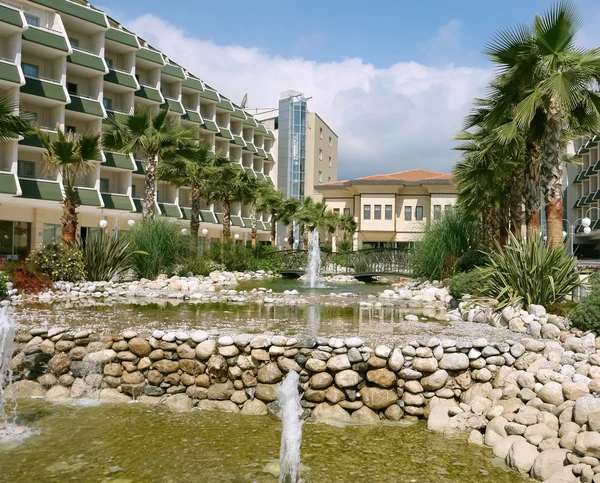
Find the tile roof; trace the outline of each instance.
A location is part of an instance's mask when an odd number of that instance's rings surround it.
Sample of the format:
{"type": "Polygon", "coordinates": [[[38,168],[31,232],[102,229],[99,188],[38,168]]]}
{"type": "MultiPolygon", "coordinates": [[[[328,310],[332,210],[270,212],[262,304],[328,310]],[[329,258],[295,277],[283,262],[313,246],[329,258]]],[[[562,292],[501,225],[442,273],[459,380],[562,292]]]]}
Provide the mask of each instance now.
{"type": "Polygon", "coordinates": [[[413,169],[394,173],[374,175],[347,180],[320,184],[318,187],[340,187],[349,186],[353,184],[376,184],[380,182],[383,184],[401,184],[405,183],[414,185],[417,184],[431,182],[435,183],[452,181],[452,175],[450,174],[420,169],[413,169]]]}

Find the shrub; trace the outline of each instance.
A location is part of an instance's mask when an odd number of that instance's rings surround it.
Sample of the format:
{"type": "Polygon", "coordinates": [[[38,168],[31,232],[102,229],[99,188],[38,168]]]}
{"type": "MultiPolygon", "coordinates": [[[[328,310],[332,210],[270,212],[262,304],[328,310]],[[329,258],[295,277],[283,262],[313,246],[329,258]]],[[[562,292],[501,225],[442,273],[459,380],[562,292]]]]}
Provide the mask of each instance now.
{"type": "Polygon", "coordinates": [[[457,208],[444,214],[441,220],[431,224],[426,230],[423,240],[416,244],[411,258],[414,276],[438,280],[453,275],[457,260],[466,252],[475,248],[478,244],[479,235],[477,222],[457,208]]]}
{"type": "Polygon", "coordinates": [[[571,294],[573,290],[581,284],[579,274],[575,269],[577,261],[571,256],[566,254],[563,246],[550,247],[538,237],[529,237],[525,240],[516,237],[510,233],[510,244],[505,246],[496,245],[494,249],[489,253],[490,261],[489,266],[478,270],[484,271],[487,275],[483,289],[483,294],[500,301],[501,306],[522,300],[527,304],[538,304],[546,306],[571,294]]]}
{"type": "Polygon", "coordinates": [[[460,299],[463,295],[468,294],[473,296],[477,296],[481,294],[481,289],[486,275],[479,270],[473,270],[468,272],[462,272],[457,274],[450,279],[449,290],[450,294],[456,299],[460,299]]]}
{"type": "Polygon", "coordinates": [[[131,242],[131,248],[133,252],[131,259],[136,275],[141,278],[155,279],[160,274],[173,275],[178,264],[185,258],[189,244],[189,237],[182,234],[180,226],[164,218],[155,217],[144,219],[133,228],[126,236],[127,240],[131,242]]]}
{"type": "Polygon", "coordinates": [[[556,315],[564,317],[569,317],[575,308],[579,305],[577,302],[570,300],[565,300],[563,301],[555,301],[554,303],[550,304],[546,307],[547,313],[556,315]]]}
{"type": "Polygon", "coordinates": [[[575,327],[585,331],[590,330],[600,334],[600,291],[595,291],[581,300],[575,309],[570,312],[569,317],[575,327]]]}
{"type": "Polygon", "coordinates": [[[469,250],[461,256],[458,260],[456,264],[455,271],[457,273],[468,272],[472,270],[477,267],[481,267],[487,265],[489,261],[489,257],[486,253],[479,250],[469,250]]]}
{"type": "Polygon", "coordinates": [[[594,271],[594,272],[590,274],[587,280],[587,282],[591,287],[592,290],[599,290],[600,292],[600,271],[594,271]]]}
{"type": "Polygon", "coordinates": [[[83,255],[88,276],[89,281],[110,281],[116,276],[125,272],[133,267],[133,256],[138,254],[132,250],[130,241],[125,237],[118,238],[103,230],[92,232],[83,243],[80,239],[78,244],[83,255]]]}
{"type": "Polygon", "coordinates": [[[6,295],[8,290],[7,289],[8,278],[6,274],[2,272],[0,272],[0,298],[4,298],[6,295]]]}
{"type": "Polygon", "coordinates": [[[217,262],[215,262],[204,257],[200,256],[193,260],[189,261],[180,267],[178,271],[179,276],[187,277],[190,273],[196,276],[207,276],[212,272],[216,270],[225,270],[225,267],[217,262]]]}
{"type": "Polygon", "coordinates": [[[54,281],[62,281],[77,282],[86,278],[85,265],[82,252],[75,246],[68,246],[61,242],[55,242],[40,247],[31,252],[24,263],[31,267],[33,272],[39,272],[54,281]]]}
{"type": "Polygon", "coordinates": [[[45,275],[34,271],[27,265],[23,263],[14,266],[14,276],[12,279],[16,289],[24,293],[29,293],[33,294],[42,292],[49,289],[54,285],[51,279],[45,275]]]}

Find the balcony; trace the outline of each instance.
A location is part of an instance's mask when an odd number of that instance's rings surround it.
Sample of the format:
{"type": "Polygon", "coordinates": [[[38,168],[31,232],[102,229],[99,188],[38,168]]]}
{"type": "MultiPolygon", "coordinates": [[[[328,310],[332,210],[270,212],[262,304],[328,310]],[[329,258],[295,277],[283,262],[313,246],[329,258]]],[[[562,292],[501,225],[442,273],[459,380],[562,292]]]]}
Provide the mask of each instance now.
{"type": "Polygon", "coordinates": [[[119,29],[110,27],[105,33],[105,39],[111,41],[115,42],[122,45],[136,50],[140,48],[139,41],[135,35],[124,30],[119,29]]]}
{"type": "Polygon", "coordinates": [[[255,153],[257,153],[257,150],[255,146],[252,142],[248,141],[246,141],[246,145],[245,149],[250,152],[255,153]]]}
{"type": "Polygon", "coordinates": [[[111,120],[115,120],[118,122],[125,122],[129,116],[133,113],[133,109],[128,112],[118,110],[114,109],[106,109],[107,117],[102,122],[106,124],[111,120]]]}
{"type": "Polygon", "coordinates": [[[263,148],[257,148],[257,153],[258,157],[265,158],[268,156],[263,148]]]}
{"type": "Polygon", "coordinates": [[[25,20],[23,16],[19,10],[10,7],[6,5],[0,5],[0,22],[4,28],[12,30],[22,30],[25,26],[25,20]]]}
{"type": "Polygon", "coordinates": [[[145,171],[144,164],[142,161],[138,160],[134,160],[135,165],[135,169],[133,172],[134,175],[140,175],[145,176],[145,171]]]}
{"type": "Polygon", "coordinates": [[[92,188],[81,187],[77,187],[76,190],[79,196],[81,206],[102,207],[102,204],[100,194],[96,189],[92,188]]]}
{"type": "Polygon", "coordinates": [[[34,3],[45,6],[57,11],[74,17],[101,27],[107,27],[108,25],[105,14],[103,12],[93,9],[65,0],[30,0],[34,3]]]}
{"type": "Polygon", "coordinates": [[[168,76],[175,78],[179,80],[185,80],[185,76],[183,68],[170,63],[168,63],[161,68],[161,73],[168,76]]]}
{"type": "Polygon", "coordinates": [[[241,135],[232,135],[232,139],[233,138],[230,142],[233,144],[234,144],[243,148],[246,147],[246,143],[241,135]]]}
{"type": "Polygon", "coordinates": [[[57,181],[23,178],[19,178],[22,193],[21,197],[24,198],[58,202],[62,202],[63,200],[62,190],[60,185],[57,181]]]}
{"type": "Polygon", "coordinates": [[[239,108],[235,107],[233,112],[232,112],[230,116],[233,118],[239,119],[244,121],[245,120],[247,119],[247,116],[243,110],[239,108]]]}
{"type": "Polygon", "coordinates": [[[106,161],[102,165],[102,167],[121,169],[129,171],[136,171],[136,165],[131,155],[106,151],[104,151],[104,156],[106,161]]]}
{"type": "Polygon", "coordinates": [[[105,113],[100,102],[96,99],[89,97],[80,95],[70,94],[71,102],[65,106],[65,110],[77,113],[100,118],[104,118],[105,113]]]}
{"type": "Polygon", "coordinates": [[[17,186],[17,181],[16,177],[14,173],[6,172],[0,172],[0,193],[4,194],[15,195],[18,193],[17,186]]]}
{"type": "Polygon", "coordinates": [[[161,109],[168,109],[170,113],[175,113],[181,115],[185,114],[186,112],[181,102],[175,99],[173,99],[165,97],[165,103],[161,105],[161,109]]]}
{"type": "Polygon", "coordinates": [[[143,47],[140,50],[136,51],[136,58],[144,60],[160,66],[164,66],[165,62],[163,57],[161,53],[157,51],[143,47]]]}
{"type": "Polygon", "coordinates": [[[200,214],[201,216],[201,221],[207,223],[212,223],[216,224],[217,223],[217,219],[214,213],[210,210],[201,210],[200,214]]]}
{"type": "Polygon", "coordinates": [[[189,77],[183,81],[182,86],[196,91],[201,92],[204,90],[202,83],[199,79],[193,77],[189,77]]]}
{"type": "Polygon", "coordinates": [[[182,118],[182,120],[193,122],[199,124],[203,124],[203,120],[201,116],[198,111],[186,109],[186,113],[182,118]]]}
{"type": "Polygon", "coordinates": [[[115,68],[109,68],[109,72],[104,76],[104,81],[121,87],[127,90],[138,90],[139,86],[138,82],[132,74],[123,70],[115,68]]]}
{"type": "Polygon", "coordinates": [[[234,112],[234,108],[231,102],[232,101],[230,101],[226,99],[223,99],[217,103],[217,108],[230,112],[234,112]]]}
{"type": "Polygon", "coordinates": [[[231,133],[228,129],[222,127],[220,128],[219,129],[219,133],[218,131],[217,136],[221,137],[227,140],[233,140],[233,137],[231,133]]]}
{"type": "Polygon", "coordinates": [[[158,205],[160,212],[163,216],[174,218],[182,218],[183,216],[181,210],[179,206],[173,203],[163,203],[159,202],[158,205]]]}
{"type": "Polygon", "coordinates": [[[132,198],[125,194],[105,193],[101,193],[101,194],[105,209],[110,209],[126,211],[130,212],[135,210],[132,198]]]}
{"type": "Polygon", "coordinates": [[[59,83],[53,80],[46,78],[25,76],[26,83],[20,89],[20,93],[36,96],[44,99],[63,103],[67,103],[67,93],[65,87],[59,83]]]}
{"type": "Polygon", "coordinates": [[[257,177],[255,172],[252,168],[246,167],[245,166],[244,171],[249,178],[254,179],[257,177]]]}
{"type": "Polygon", "coordinates": [[[256,128],[258,127],[258,123],[253,117],[249,116],[248,116],[246,120],[245,122],[244,120],[244,125],[254,127],[252,128],[256,128]]]}
{"type": "Polygon", "coordinates": [[[205,90],[200,93],[200,97],[206,99],[213,101],[218,102],[220,101],[220,97],[218,93],[215,91],[211,89],[205,88],[205,90]]]}
{"type": "Polygon", "coordinates": [[[73,52],[67,58],[67,62],[71,64],[91,70],[90,74],[96,75],[99,73],[105,74],[107,70],[107,67],[103,59],[97,54],[79,48],[73,47],[73,52]]]}
{"type": "Polygon", "coordinates": [[[24,81],[19,67],[13,62],[8,59],[0,58],[0,82],[4,82],[18,85],[22,85],[24,81]]]}
{"type": "Polygon", "coordinates": [[[161,104],[163,104],[165,101],[160,91],[155,87],[143,84],[140,83],[140,89],[135,92],[135,96],[140,99],[143,99],[161,104]]]}
{"type": "MultiPolygon", "coordinates": [[[[18,142],[19,146],[23,146],[40,149],[45,149],[40,139],[36,133],[29,134],[23,135],[23,139],[18,142]]],[[[56,136],[57,131],[53,129],[46,127],[39,127],[50,135],[55,134],[56,136]]]]}
{"type": "Polygon", "coordinates": [[[57,31],[47,28],[32,26],[30,25],[28,29],[23,31],[22,36],[23,40],[31,42],[64,54],[69,53],[69,47],[66,38],[62,32],[57,31]]]}
{"type": "Polygon", "coordinates": [[[217,133],[219,132],[219,128],[215,122],[210,120],[205,119],[204,122],[201,127],[206,130],[212,132],[217,133]]]}

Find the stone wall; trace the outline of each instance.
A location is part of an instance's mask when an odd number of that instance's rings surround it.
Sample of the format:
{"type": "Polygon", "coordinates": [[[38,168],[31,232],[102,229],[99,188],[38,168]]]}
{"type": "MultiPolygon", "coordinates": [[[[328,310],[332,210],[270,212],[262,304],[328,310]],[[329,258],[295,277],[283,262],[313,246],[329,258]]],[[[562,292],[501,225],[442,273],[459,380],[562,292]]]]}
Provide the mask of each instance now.
{"type": "Polygon", "coordinates": [[[470,442],[492,446],[494,453],[518,471],[530,474],[542,481],[557,473],[567,481],[596,482],[600,467],[600,397],[600,337],[575,331],[562,331],[557,340],[526,339],[490,344],[483,338],[467,342],[432,338],[395,347],[367,347],[360,338],[298,340],[282,336],[248,335],[211,339],[206,331],[166,333],[158,330],[146,335],[127,330],[120,334],[80,332],[74,333],[58,328],[39,328],[17,334],[13,362],[16,394],[21,397],[42,396],[53,401],[74,397],[96,397],[105,402],[127,402],[134,398],[145,404],[164,404],[174,410],[216,410],[278,416],[275,388],[291,369],[300,373],[304,415],[315,420],[368,423],[412,417],[427,417],[429,429],[447,434],[470,430],[470,442]]]}

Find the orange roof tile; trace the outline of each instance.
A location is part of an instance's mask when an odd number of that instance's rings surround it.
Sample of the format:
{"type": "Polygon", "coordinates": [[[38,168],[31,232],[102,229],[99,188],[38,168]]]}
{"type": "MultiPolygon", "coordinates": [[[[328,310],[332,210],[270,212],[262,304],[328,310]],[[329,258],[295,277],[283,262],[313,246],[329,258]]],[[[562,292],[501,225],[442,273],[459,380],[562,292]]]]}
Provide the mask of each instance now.
{"type": "Polygon", "coordinates": [[[428,170],[417,169],[416,169],[387,174],[373,175],[364,177],[356,178],[356,180],[375,181],[401,181],[416,182],[436,179],[441,180],[445,179],[450,180],[452,179],[452,175],[428,170]]]}

